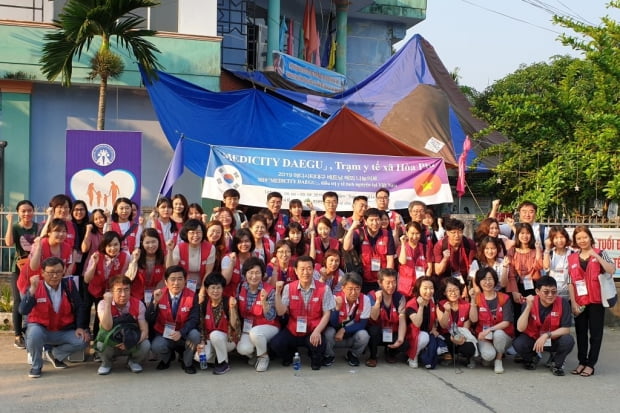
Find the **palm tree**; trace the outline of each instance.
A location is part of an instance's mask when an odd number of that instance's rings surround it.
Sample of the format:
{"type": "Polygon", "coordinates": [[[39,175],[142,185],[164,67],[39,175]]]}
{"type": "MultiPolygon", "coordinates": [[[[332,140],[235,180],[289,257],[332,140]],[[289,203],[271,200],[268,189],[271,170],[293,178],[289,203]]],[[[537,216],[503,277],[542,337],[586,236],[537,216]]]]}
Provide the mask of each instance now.
{"type": "Polygon", "coordinates": [[[100,37],[101,45],[91,61],[91,70],[88,79],[100,78],[98,114],[97,119],[97,130],[104,130],[107,82],[109,78],[118,78],[125,68],[120,57],[110,49],[110,42],[115,36],[117,44],[131,52],[138,63],[142,65],[149,79],[157,78],[156,71],[160,66],[155,55],[160,50],[142,37],[155,35],[155,31],[139,28],[143,26],[146,19],[132,12],[136,9],[155,6],[160,3],[154,0],[69,0],[53,24],[57,29],[44,36],[43,54],[40,60],[43,73],[50,82],[61,75],[61,84],[67,87],[71,85],[72,68],[74,56],[79,60],[84,49],[88,52],[95,37],[100,37]]]}

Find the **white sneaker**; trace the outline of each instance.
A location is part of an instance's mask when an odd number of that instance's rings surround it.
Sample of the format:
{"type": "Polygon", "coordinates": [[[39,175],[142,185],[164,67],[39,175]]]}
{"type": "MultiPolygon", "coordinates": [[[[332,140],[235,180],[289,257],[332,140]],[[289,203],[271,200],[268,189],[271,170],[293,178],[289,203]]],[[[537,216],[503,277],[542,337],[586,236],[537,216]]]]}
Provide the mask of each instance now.
{"type": "Polygon", "coordinates": [[[98,369],[97,374],[100,375],[108,375],[110,372],[112,367],[108,366],[101,365],[98,369]]]}
{"type": "Polygon", "coordinates": [[[130,360],[129,359],[127,364],[132,373],[139,373],[143,371],[143,369],[141,365],[140,364],[130,360]]]}
{"type": "Polygon", "coordinates": [[[409,367],[416,369],[418,368],[418,361],[413,359],[410,359],[409,357],[408,362],[409,367]]]}
{"type": "Polygon", "coordinates": [[[502,374],[504,371],[502,360],[495,360],[494,365],[494,372],[497,374],[502,374]]]}
{"type": "Polygon", "coordinates": [[[264,372],[268,370],[270,360],[269,356],[261,356],[263,357],[258,357],[256,364],[256,371],[259,372],[264,372]]]}

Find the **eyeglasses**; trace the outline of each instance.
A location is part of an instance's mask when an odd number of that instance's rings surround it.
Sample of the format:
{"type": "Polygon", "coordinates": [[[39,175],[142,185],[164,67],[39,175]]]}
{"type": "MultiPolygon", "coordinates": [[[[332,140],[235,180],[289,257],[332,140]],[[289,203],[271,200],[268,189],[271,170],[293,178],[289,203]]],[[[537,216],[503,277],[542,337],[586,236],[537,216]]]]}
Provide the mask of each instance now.
{"type": "Polygon", "coordinates": [[[460,290],[458,289],[446,289],[446,293],[449,294],[459,294],[460,292],[460,290]]]}
{"type": "Polygon", "coordinates": [[[201,235],[203,234],[202,230],[189,230],[191,231],[187,231],[187,235],[190,236],[197,235],[201,235]]]}
{"type": "Polygon", "coordinates": [[[545,296],[552,296],[557,295],[557,290],[540,290],[540,293],[545,296]]]}
{"type": "Polygon", "coordinates": [[[207,289],[212,291],[223,290],[223,287],[221,285],[217,284],[218,285],[210,285],[207,289]]]}
{"type": "Polygon", "coordinates": [[[60,277],[64,276],[64,271],[45,271],[46,274],[52,277],[60,277]]]}
{"type": "Polygon", "coordinates": [[[129,294],[130,292],[130,288],[128,287],[124,288],[119,288],[112,290],[113,293],[120,294],[129,294]]]}

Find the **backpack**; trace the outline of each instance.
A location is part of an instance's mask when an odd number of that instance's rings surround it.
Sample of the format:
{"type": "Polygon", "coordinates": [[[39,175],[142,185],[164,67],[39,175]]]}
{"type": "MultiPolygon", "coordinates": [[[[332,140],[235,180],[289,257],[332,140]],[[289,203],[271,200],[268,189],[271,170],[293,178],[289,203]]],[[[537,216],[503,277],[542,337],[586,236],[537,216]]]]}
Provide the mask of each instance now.
{"type": "Polygon", "coordinates": [[[113,326],[111,330],[100,329],[96,338],[96,350],[101,351],[109,347],[114,347],[122,343],[128,351],[133,348],[138,344],[141,334],[141,332],[137,322],[133,316],[128,313],[114,318],[113,322],[113,326]]]}
{"type": "MultiPolygon", "coordinates": [[[[350,272],[354,272],[363,277],[364,271],[363,265],[358,251],[357,251],[355,247],[350,250],[346,251],[341,247],[341,253],[343,266],[343,271],[346,273],[350,272]]],[[[364,232],[363,230],[359,232],[361,242],[365,241],[364,240],[364,232]]]]}

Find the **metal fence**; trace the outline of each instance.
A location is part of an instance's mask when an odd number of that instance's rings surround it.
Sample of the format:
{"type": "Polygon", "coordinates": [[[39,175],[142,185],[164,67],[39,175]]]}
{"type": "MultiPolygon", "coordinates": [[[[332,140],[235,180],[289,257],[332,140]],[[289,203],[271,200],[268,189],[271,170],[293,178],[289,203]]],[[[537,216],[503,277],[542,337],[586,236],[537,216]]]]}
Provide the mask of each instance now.
{"type": "MultiPolygon", "coordinates": [[[[15,211],[8,211],[0,210],[0,238],[1,242],[0,249],[0,274],[10,273],[13,262],[15,253],[14,247],[6,247],[5,240],[6,231],[8,226],[7,217],[8,214],[13,214],[14,218],[13,222],[17,224],[18,220],[17,215],[15,211]]],[[[47,217],[44,208],[37,208],[35,211],[34,221],[40,223],[44,222],[47,217]]]]}

